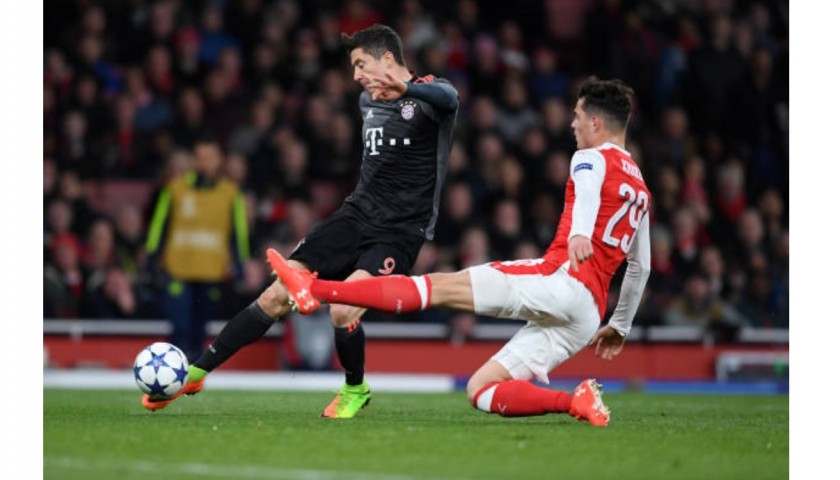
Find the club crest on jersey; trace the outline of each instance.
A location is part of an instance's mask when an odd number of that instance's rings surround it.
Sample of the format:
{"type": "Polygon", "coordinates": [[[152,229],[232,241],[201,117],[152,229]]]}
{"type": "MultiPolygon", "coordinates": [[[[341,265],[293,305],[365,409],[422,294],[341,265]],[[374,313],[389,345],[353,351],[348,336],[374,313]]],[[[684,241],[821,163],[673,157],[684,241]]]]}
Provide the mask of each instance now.
{"type": "Polygon", "coordinates": [[[404,120],[409,120],[414,117],[415,111],[415,106],[413,102],[407,102],[402,105],[401,111],[401,115],[404,120]]]}

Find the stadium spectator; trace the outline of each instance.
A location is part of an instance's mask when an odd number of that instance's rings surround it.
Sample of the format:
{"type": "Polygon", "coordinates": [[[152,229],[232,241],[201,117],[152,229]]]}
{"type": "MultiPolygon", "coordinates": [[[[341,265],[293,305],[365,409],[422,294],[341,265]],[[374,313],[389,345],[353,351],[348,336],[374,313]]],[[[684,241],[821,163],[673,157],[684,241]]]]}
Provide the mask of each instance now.
{"type": "Polygon", "coordinates": [[[727,283],[726,272],[726,268],[721,251],[716,245],[708,245],[703,248],[700,255],[700,270],[709,283],[710,291],[713,296],[725,299],[729,297],[729,287],[727,283]]]}
{"type": "Polygon", "coordinates": [[[709,37],[707,43],[690,53],[685,85],[686,103],[692,124],[701,135],[713,130],[726,123],[725,112],[728,92],[736,85],[746,70],[746,62],[740,58],[732,46],[732,19],[721,13],[708,18],[709,28],[709,37]]]}
{"type": "Polygon", "coordinates": [[[513,75],[507,75],[503,81],[501,98],[502,102],[499,112],[499,127],[502,138],[508,144],[518,144],[527,128],[539,124],[539,116],[530,105],[526,86],[520,78],[513,75]]]}
{"type": "Polygon", "coordinates": [[[223,11],[219,5],[214,2],[207,2],[201,16],[201,45],[199,51],[199,57],[205,65],[216,65],[223,50],[230,47],[238,48],[239,42],[225,30],[223,11]]]}
{"type": "Polygon", "coordinates": [[[531,64],[534,66],[529,70],[528,79],[529,86],[536,104],[543,105],[545,101],[551,98],[561,99],[566,97],[569,81],[568,75],[557,67],[557,59],[555,54],[552,49],[544,45],[535,48],[532,54],[531,64]]]}
{"type": "Polygon", "coordinates": [[[265,101],[257,101],[252,104],[251,111],[250,121],[234,130],[227,145],[228,151],[235,152],[249,157],[255,154],[262,144],[266,141],[275,121],[274,117],[274,113],[269,103],[265,101]]]}
{"type": "Polygon", "coordinates": [[[708,280],[700,274],[692,274],[685,280],[683,290],[664,312],[664,319],[665,325],[676,326],[690,326],[697,327],[723,341],[732,341],[735,329],[747,324],[746,318],[732,305],[712,292],[708,280]]]}
{"type": "Polygon", "coordinates": [[[682,272],[678,271],[677,266],[673,233],[665,225],[658,224],[651,227],[651,273],[648,283],[648,289],[655,302],[662,306],[667,306],[673,295],[677,293],[682,280],[682,272]]]}
{"type": "Polygon", "coordinates": [[[71,237],[58,237],[52,242],[49,255],[50,261],[44,265],[44,312],[45,318],[56,318],[60,319],[77,318],[81,302],[84,295],[85,285],[88,274],[81,266],[79,260],[80,247],[71,237]]]}
{"type": "Polygon", "coordinates": [[[574,139],[570,127],[568,108],[561,97],[551,97],[542,102],[542,126],[546,133],[550,149],[554,151],[562,151],[568,154],[574,151],[574,139]]]}
{"type": "Polygon", "coordinates": [[[103,217],[93,222],[88,231],[86,241],[83,250],[82,263],[87,270],[92,273],[100,273],[105,271],[115,265],[114,242],[114,234],[113,227],[109,221],[103,217]]]}
{"type": "Polygon", "coordinates": [[[87,283],[81,307],[80,314],[83,318],[98,318],[119,319],[142,318],[129,274],[117,267],[111,267],[93,275],[87,283]]]}
{"type": "Polygon", "coordinates": [[[737,242],[729,247],[731,258],[735,259],[751,271],[765,271],[768,266],[771,248],[771,244],[768,239],[763,221],[759,212],[752,207],[743,212],[738,221],[737,236],[737,242]]]}
{"type": "Polygon", "coordinates": [[[175,57],[173,69],[177,85],[183,88],[196,88],[200,87],[202,78],[206,70],[200,59],[201,43],[201,37],[199,32],[194,28],[187,26],[180,28],[175,35],[174,41],[175,57]]]}
{"type": "Polygon", "coordinates": [[[110,113],[108,107],[100,94],[99,83],[97,79],[89,74],[80,77],[77,81],[73,97],[69,103],[69,108],[80,112],[84,117],[89,127],[89,133],[94,142],[98,143],[103,141],[103,137],[107,134],[107,129],[110,118],[110,113]]]}
{"type": "Polygon", "coordinates": [[[757,206],[760,212],[769,239],[774,242],[779,240],[785,235],[787,235],[787,227],[786,210],[783,198],[780,192],[775,189],[767,189],[759,198],[757,206]]]}
{"type": "Polygon", "coordinates": [[[150,134],[160,129],[171,125],[172,113],[170,104],[166,98],[155,94],[149,86],[143,71],[138,67],[128,69],[125,76],[127,95],[131,100],[135,109],[134,126],[140,134],[150,134]]]}
{"type": "Polygon", "coordinates": [[[144,224],[141,209],[137,206],[129,202],[117,208],[114,217],[115,230],[114,235],[114,263],[131,276],[135,276],[141,273],[146,263],[145,257],[146,253],[144,247],[144,224]]]}
{"type": "Polygon", "coordinates": [[[84,193],[81,181],[76,171],[72,170],[66,170],[59,175],[58,197],[66,201],[70,207],[73,213],[73,220],[71,228],[75,235],[80,238],[87,234],[88,230],[94,219],[95,215],[84,193]]]}
{"type": "Polygon", "coordinates": [[[564,151],[559,150],[550,153],[546,161],[545,170],[541,189],[551,194],[554,198],[557,205],[563,205],[566,187],[566,182],[569,175],[570,155],[564,151]]]}
{"type": "Polygon", "coordinates": [[[74,233],[71,228],[74,221],[74,213],[70,205],[67,201],[60,198],[56,198],[49,203],[46,210],[46,221],[44,235],[44,247],[48,252],[44,259],[50,258],[49,251],[55,249],[60,241],[74,248],[76,256],[81,255],[81,244],[79,240],[79,236],[74,233]]]}
{"type": "Polygon", "coordinates": [[[681,203],[691,209],[702,225],[707,225],[711,220],[712,214],[709,196],[707,192],[706,177],[706,163],[699,155],[692,155],[687,160],[683,169],[683,176],[681,198],[681,203]]]}
{"type": "MultiPolygon", "coordinates": [[[[529,222],[531,235],[539,249],[544,249],[548,247],[555,233],[556,227],[556,219],[559,215],[559,209],[551,193],[543,191],[536,196],[530,207],[531,217],[529,222]]],[[[517,258],[529,258],[525,257],[517,256],[517,258]]]]}
{"type": "MultiPolygon", "coordinates": [[[[518,179],[516,183],[517,189],[523,192],[516,191],[512,196],[523,202],[532,197],[529,191],[525,186],[538,184],[542,176],[542,171],[549,153],[549,146],[548,139],[543,129],[536,125],[526,128],[523,134],[521,142],[521,148],[517,149],[518,162],[522,171],[519,175],[524,177],[518,179]]],[[[503,187],[503,190],[509,190],[503,187]]]]}
{"type": "Polygon", "coordinates": [[[169,50],[162,45],[158,45],[151,48],[148,53],[145,66],[147,81],[154,94],[166,98],[170,98],[174,92],[175,84],[175,78],[171,66],[172,62],[169,50]]]}
{"type": "Polygon", "coordinates": [[[658,170],[657,181],[654,186],[657,198],[657,203],[654,207],[654,214],[656,221],[665,224],[670,224],[675,226],[675,219],[677,212],[682,205],[681,193],[683,188],[680,176],[676,167],[669,165],[660,165],[658,170]]]}
{"type": "MultiPolygon", "coordinates": [[[[404,41],[404,47],[409,51],[419,51],[438,37],[439,33],[431,17],[424,10],[423,4],[418,0],[403,0],[400,5],[401,12],[398,13],[397,26],[396,30],[404,41]]],[[[438,71],[437,74],[442,74],[446,72],[438,71]]],[[[423,65],[428,68],[429,64],[423,65]]],[[[432,70],[423,70],[428,71],[432,72],[432,70]]]]}
{"type": "Polygon", "coordinates": [[[451,247],[457,244],[467,226],[474,220],[474,205],[472,193],[468,184],[463,181],[454,181],[445,188],[443,199],[443,204],[437,230],[436,243],[443,247],[451,247]]]}
{"type": "Polygon", "coordinates": [[[46,212],[46,206],[57,196],[58,174],[58,170],[55,161],[49,158],[45,158],[43,164],[43,188],[44,212],[46,212]]]}
{"type": "Polygon", "coordinates": [[[217,135],[221,145],[227,145],[231,134],[243,121],[244,108],[241,96],[232,90],[231,86],[223,71],[217,68],[212,70],[206,75],[204,83],[204,92],[206,100],[204,104],[204,113],[207,120],[207,129],[217,135]]]}
{"type": "Polygon", "coordinates": [[[493,218],[490,230],[491,259],[514,258],[514,250],[524,235],[523,223],[521,218],[521,214],[518,203],[512,199],[501,199],[493,206],[493,218]]]}
{"type": "Polygon", "coordinates": [[[679,274],[684,275],[697,271],[699,259],[700,249],[709,242],[703,235],[700,223],[694,212],[687,207],[682,207],[676,211],[673,220],[674,246],[674,257],[676,270],[679,274]]]}

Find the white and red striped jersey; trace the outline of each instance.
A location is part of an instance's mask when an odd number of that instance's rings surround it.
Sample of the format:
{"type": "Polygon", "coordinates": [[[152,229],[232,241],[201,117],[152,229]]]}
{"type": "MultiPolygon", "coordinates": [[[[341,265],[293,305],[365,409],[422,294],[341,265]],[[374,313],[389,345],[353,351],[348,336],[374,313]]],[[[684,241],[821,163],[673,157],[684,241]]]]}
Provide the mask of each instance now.
{"type": "Polygon", "coordinates": [[[560,219],[555,237],[544,256],[542,266],[545,273],[553,272],[569,260],[568,246],[571,236],[582,235],[591,238],[594,255],[580,265],[578,273],[569,268],[569,274],[583,283],[593,293],[602,319],[606,309],[607,294],[611,279],[622,262],[629,256],[632,261],[625,276],[616,312],[609,324],[626,335],[640,301],[650,263],[649,228],[648,212],[651,204],[651,196],[639,168],[626,150],[612,143],[606,143],[598,147],[576,151],[571,162],[565,197],[565,207],[560,219]]]}

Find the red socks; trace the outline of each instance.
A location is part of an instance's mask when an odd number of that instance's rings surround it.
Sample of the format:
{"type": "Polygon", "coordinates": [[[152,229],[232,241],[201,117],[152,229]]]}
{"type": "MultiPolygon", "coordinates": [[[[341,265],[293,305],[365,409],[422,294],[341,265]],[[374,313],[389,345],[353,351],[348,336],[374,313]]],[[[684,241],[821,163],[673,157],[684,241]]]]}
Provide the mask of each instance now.
{"type": "Polygon", "coordinates": [[[563,413],[569,410],[572,398],[570,394],[564,391],[558,391],[536,386],[529,382],[521,380],[511,380],[502,382],[491,383],[483,387],[473,398],[473,406],[483,411],[509,417],[542,415],[548,413],[563,413]]]}
{"type": "Polygon", "coordinates": [[[324,302],[358,306],[393,313],[405,313],[428,308],[431,288],[428,276],[410,277],[399,275],[393,275],[342,282],[338,281],[330,281],[314,279],[311,285],[311,291],[314,296],[324,302]]]}

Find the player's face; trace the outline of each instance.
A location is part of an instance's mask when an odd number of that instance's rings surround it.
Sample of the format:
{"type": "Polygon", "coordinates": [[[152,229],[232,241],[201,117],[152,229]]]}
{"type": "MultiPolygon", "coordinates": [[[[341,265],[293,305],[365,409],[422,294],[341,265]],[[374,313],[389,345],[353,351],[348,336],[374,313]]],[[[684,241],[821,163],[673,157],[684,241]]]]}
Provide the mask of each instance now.
{"type": "Polygon", "coordinates": [[[578,149],[590,148],[594,146],[595,123],[592,115],[587,114],[583,107],[584,99],[579,99],[574,110],[574,117],[571,125],[573,129],[578,149]]]}
{"type": "Polygon", "coordinates": [[[380,77],[384,75],[386,69],[386,65],[382,58],[378,59],[367,53],[361,48],[356,48],[350,52],[351,65],[353,66],[353,79],[364,87],[368,92],[373,93],[369,85],[373,77],[380,77]]]}

